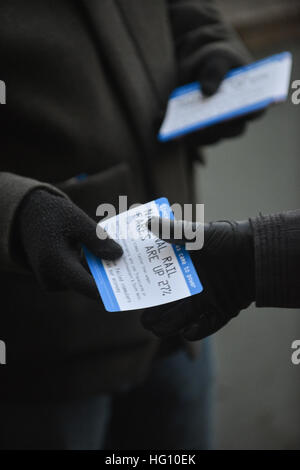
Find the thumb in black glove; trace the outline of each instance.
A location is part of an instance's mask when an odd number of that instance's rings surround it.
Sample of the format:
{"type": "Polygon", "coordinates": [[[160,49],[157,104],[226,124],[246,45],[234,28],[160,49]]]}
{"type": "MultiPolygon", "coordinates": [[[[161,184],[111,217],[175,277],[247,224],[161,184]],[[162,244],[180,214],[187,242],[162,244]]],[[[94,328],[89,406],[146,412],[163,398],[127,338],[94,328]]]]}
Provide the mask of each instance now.
{"type": "Polygon", "coordinates": [[[113,240],[106,235],[98,225],[97,233],[101,235],[101,239],[97,238],[96,231],[97,224],[78,207],[68,199],[42,189],[37,189],[28,194],[21,204],[17,220],[18,239],[22,246],[27,262],[40,284],[47,290],[54,291],[66,289],[72,289],[92,298],[99,297],[96,285],[92,277],[81,262],[82,245],[86,246],[94,255],[100,258],[112,260],[116,259],[122,255],[122,248],[113,240]]]}
{"type": "Polygon", "coordinates": [[[207,56],[206,60],[201,63],[197,69],[196,74],[197,78],[201,85],[204,95],[210,96],[216,93],[221,83],[224,79],[227,73],[232,69],[245,65],[245,61],[237,54],[223,51],[219,51],[207,56]]]}
{"type": "MultiPolygon", "coordinates": [[[[190,252],[193,261],[204,290],[199,294],[180,301],[145,310],[141,319],[143,326],[158,336],[168,336],[180,333],[188,340],[196,340],[201,339],[214,333],[224,326],[229,320],[237,315],[243,309],[248,307],[255,300],[254,259],[254,247],[252,229],[249,221],[238,222],[222,221],[204,224],[204,247],[200,250],[190,252]]],[[[179,233],[178,224],[183,225],[183,221],[174,221],[152,218],[149,225],[157,236],[171,243],[180,244],[191,243],[191,238],[174,239],[174,234],[179,233]],[[168,233],[165,224],[170,225],[171,236],[166,239],[162,234],[168,233]]],[[[196,239],[199,226],[193,225],[193,229],[196,239]]],[[[186,230],[189,223],[184,221],[186,230]]]]}
{"type": "MultiPolygon", "coordinates": [[[[201,60],[199,64],[194,66],[193,76],[200,82],[202,91],[205,96],[209,97],[216,93],[223,80],[228,72],[233,69],[242,66],[246,64],[245,60],[238,54],[230,50],[219,50],[207,55],[205,59],[201,60]]],[[[241,135],[245,130],[247,122],[257,118],[262,114],[262,111],[258,111],[216,124],[190,134],[186,136],[187,145],[194,146],[211,145],[225,138],[232,138],[241,135]]]]}

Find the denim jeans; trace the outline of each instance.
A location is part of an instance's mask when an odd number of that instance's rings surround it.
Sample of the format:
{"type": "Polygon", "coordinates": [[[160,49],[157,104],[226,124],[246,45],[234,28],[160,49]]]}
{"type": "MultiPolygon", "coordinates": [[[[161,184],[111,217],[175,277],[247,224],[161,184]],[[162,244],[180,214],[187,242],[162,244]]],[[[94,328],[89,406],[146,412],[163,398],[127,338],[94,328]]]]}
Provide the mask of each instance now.
{"type": "Polygon", "coordinates": [[[34,404],[0,403],[0,449],[110,449],[114,450],[143,449],[206,449],[210,447],[211,431],[211,414],[212,408],[211,389],[212,385],[210,347],[209,340],[204,340],[200,356],[193,360],[182,349],[169,356],[162,357],[155,360],[147,378],[142,384],[121,393],[110,395],[104,395],[87,399],[62,403],[40,403],[34,404]]]}

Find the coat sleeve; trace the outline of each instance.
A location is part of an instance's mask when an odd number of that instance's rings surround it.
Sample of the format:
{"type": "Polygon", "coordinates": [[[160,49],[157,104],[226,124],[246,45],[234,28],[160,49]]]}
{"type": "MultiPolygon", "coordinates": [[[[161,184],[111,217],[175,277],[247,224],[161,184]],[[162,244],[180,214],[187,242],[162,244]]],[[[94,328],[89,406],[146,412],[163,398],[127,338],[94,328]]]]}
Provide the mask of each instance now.
{"type": "Polygon", "coordinates": [[[256,300],[257,307],[275,307],[300,308],[300,210],[296,210],[283,213],[265,216],[261,215],[255,219],[251,219],[254,233],[255,253],[256,300]]]}
{"type": "Polygon", "coordinates": [[[225,54],[234,54],[237,58],[238,62],[246,62],[252,59],[250,55],[232,28],[227,24],[217,8],[213,0],[168,0],[169,14],[172,29],[175,42],[175,46],[179,69],[180,81],[183,83],[194,80],[194,70],[200,66],[212,54],[218,53],[225,54]]]}
{"type": "Polygon", "coordinates": [[[14,174],[5,172],[0,172],[0,270],[5,271],[24,271],[23,265],[20,261],[18,246],[14,243],[17,239],[15,219],[16,221],[17,212],[24,197],[36,188],[43,188],[48,191],[62,196],[67,197],[53,186],[36,180],[14,174]]]}

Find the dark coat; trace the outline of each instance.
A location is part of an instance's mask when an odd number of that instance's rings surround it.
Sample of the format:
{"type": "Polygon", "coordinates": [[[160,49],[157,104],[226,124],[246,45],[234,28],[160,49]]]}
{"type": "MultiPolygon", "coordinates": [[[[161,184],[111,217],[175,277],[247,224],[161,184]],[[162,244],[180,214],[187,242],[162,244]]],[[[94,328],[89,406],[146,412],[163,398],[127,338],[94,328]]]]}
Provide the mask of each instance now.
{"type": "Polygon", "coordinates": [[[44,293],[30,274],[22,270],[15,247],[15,222],[19,205],[28,191],[45,184],[61,188],[81,207],[94,217],[96,208],[102,202],[116,202],[119,194],[127,194],[132,202],[145,202],[159,196],[167,196],[172,204],[194,201],[191,163],[181,143],[162,144],[157,141],[157,119],[164,111],[168,95],[181,79],[192,80],[194,65],[217,49],[225,50],[232,47],[230,34],[222,22],[211,1],[203,0],[58,0],[0,0],[0,79],[6,82],[8,103],[0,108],[1,157],[0,178],[0,245],[1,291],[0,336],[7,344],[7,365],[0,367],[0,394],[8,396],[81,396],[118,388],[139,380],[145,375],[157,348],[157,341],[141,327],[139,320],[140,313],[132,312],[113,314],[106,312],[101,304],[87,299],[73,292],[44,293]],[[82,172],[89,174],[88,180],[76,184],[65,181],[82,172]]]}

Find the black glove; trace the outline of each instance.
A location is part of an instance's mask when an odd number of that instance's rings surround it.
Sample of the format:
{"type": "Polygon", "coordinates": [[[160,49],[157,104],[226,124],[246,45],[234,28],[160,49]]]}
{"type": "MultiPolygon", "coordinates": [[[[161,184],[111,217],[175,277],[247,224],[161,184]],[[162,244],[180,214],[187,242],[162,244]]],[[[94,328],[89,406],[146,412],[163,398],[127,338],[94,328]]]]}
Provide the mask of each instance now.
{"type": "MultiPolygon", "coordinates": [[[[232,69],[245,65],[245,61],[239,55],[229,51],[218,51],[213,54],[208,55],[206,59],[199,64],[199,66],[194,68],[193,77],[200,82],[204,95],[210,96],[216,93],[226,74],[232,69]]],[[[208,127],[184,136],[187,144],[194,147],[213,144],[225,138],[232,138],[241,135],[245,130],[247,122],[260,116],[263,111],[258,111],[208,127]]]]}
{"type": "Polygon", "coordinates": [[[232,69],[242,66],[246,65],[246,61],[239,55],[233,52],[227,51],[218,51],[210,55],[208,55],[206,59],[199,64],[199,66],[194,68],[195,78],[200,82],[204,95],[210,96],[216,93],[226,74],[232,69]]]}
{"type": "MultiPolygon", "coordinates": [[[[201,339],[214,333],[224,326],[231,318],[236,316],[243,309],[247,308],[255,299],[254,248],[252,229],[249,221],[237,222],[221,221],[204,225],[204,245],[202,249],[197,251],[190,251],[191,256],[203,287],[203,291],[199,294],[180,301],[144,310],[141,320],[144,327],[160,337],[174,335],[180,333],[188,340],[196,340],[201,339]]],[[[154,230],[156,235],[160,238],[162,233],[169,233],[164,230],[163,224],[169,224],[170,220],[153,218],[149,226],[154,230]],[[153,228],[159,226],[159,233],[153,228]]],[[[174,240],[174,224],[182,224],[182,222],[171,222],[171,237],[165,241],[178,244],[185,244],[186,239],[174,240]]]]}
{"type": "Polygon", "coordinates": [[[109,238],[99,239],[96,234],[96,228],[97,224],[78,207],[69,200],[65,198],[42,189],[36,189],[31,192],[22,202],[17,219],[17,229],[19,241],[22,245],[27,263],[35,275],[40,284],[47,290],[54,291],[66,289],[71,289],[93,298],[98,296],[96,285],[91,275],[82,264],[82,245],[85,245],[96,257],[112,260],[122,256],[122,249],[116,242],[109,238]]]}

